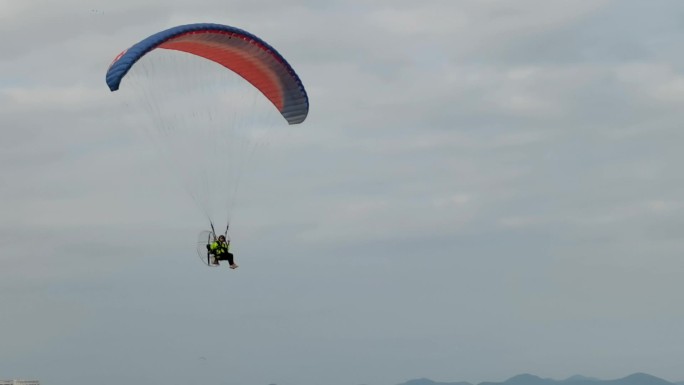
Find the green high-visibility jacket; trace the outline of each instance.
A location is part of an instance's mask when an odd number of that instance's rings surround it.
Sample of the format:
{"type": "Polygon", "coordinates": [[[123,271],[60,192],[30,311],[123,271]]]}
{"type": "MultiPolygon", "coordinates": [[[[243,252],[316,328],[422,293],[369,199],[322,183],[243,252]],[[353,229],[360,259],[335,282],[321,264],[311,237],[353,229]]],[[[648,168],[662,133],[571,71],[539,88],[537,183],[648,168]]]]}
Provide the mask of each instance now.
{"type": "Polygon", "coordinates": [[[221,243],[217,241],[215,241],[210,245],[210,249],[213,254],[218,255],[224,254],[228,253],[230,248],[230,244],[226,243],[221,243]]]}

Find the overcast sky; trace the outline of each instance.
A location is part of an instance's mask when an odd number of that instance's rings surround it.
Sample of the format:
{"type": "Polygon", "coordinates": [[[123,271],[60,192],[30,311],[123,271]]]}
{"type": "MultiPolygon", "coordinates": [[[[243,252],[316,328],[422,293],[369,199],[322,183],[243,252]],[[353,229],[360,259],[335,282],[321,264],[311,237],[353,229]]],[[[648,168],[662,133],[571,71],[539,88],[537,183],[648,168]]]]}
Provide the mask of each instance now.
{"type": "Polygon", "coordinates": [[[0,378],[35,378],[46,384],[197,383],[241,385],[393,385],[419,376],[441,381],[500,381],[523,372],[561,379],[576,374],[615,379],[641,370],[674,382],[684,380],[684,278],[684,162],[682,121],[684,117],[684,3],[678,0],[518,0],[514,1],[298,0],[0,0],[0,378]],[[142,128],[124,122],[125,111],[104,83],[106,69],[118,52],[161,29],[192,22],[215,22],[242,28],[266,40],[288,59],[303,81],[312,103],[308,119],[260,152],[240,192],[244,198],[234,217],[232,234],[239,270],[209,269],[194,254],[197,234],[206,228],[206,220],[183,189],[158,165],[152,145],[137,135],[142,128]]]}

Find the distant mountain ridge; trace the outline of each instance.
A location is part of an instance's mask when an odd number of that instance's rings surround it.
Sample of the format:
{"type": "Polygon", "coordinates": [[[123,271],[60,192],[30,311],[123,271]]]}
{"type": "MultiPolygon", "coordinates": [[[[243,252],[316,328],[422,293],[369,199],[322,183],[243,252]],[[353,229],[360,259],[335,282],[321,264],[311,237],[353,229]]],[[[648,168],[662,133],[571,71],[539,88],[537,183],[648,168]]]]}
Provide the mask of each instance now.
{"type": "Polygon", "coordinates": [[[481,382],[477,384],[473,384],[468,382],[438,382],[425,378],[413,379],[399,385],[684,385],[684,382],[670,382],[660,378],[644,373],[635,373],[622,378],[610,380],[604,380],[578,375],[572,376],[564,380],[558,380],[547,378],[543,378],[530,374],[521,374],[510,378],[503,382],[481,382]]]}

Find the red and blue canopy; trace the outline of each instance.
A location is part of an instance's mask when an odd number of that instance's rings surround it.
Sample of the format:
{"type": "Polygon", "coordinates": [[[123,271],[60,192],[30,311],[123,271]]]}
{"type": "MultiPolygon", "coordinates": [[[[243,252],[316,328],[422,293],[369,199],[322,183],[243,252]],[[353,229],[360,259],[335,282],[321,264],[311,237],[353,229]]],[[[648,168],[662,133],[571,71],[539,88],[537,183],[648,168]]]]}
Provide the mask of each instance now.
{"type": "Polygon", "coordinates": [[[154,34],[134,45],[117,56],[107,71],[106,81],[111,91],[117,91],[123,78],[137,61],[149,52],[157,48],[174,50],[196,55],[215,62],[238,74],[259,90],[280,112],[290,125],[303,122],[308,114],[309,102],[304,86],[298,76],[286,60],[270,45],[256,36],[238,28],[219,24],[199,23],[178,26],[154,34]]]}

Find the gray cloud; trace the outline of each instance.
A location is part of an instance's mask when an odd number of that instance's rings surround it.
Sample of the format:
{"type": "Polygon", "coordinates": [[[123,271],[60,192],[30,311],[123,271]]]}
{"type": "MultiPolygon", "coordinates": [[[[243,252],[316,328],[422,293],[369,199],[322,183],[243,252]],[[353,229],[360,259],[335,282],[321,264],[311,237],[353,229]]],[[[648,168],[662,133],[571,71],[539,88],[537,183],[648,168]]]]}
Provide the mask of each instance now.
{"type": "Polygon", "coordinates": [[[49,383],[145,381],[154,383],[188,381],[287,385],[319,383],[389,385],[420,376],[451,381],[499,380],[524,371],[560,379],[576,373],[612,379],[640,370],[680,382],[681,328],[682,216],[680,105],[683,100],[680,2],[598,1],[389,2],[169,1],[145,2],[67,1],[0,2],[0,45],[5,53],[0,63],[0,311],[1,371],[5,377],[32,377],[49,383]],[[312,109],[306,123],[275,132],[249,165],[231,232],[240,270],[206,269],[195,254],[196,235],[207,226],[203,216],[144,139],[142,123],[104,84],[104,71],[117,53],[149,34],[179,23],[214,21],[245,28],[273,44],[296,68],[309,92],[312,109]]]}

